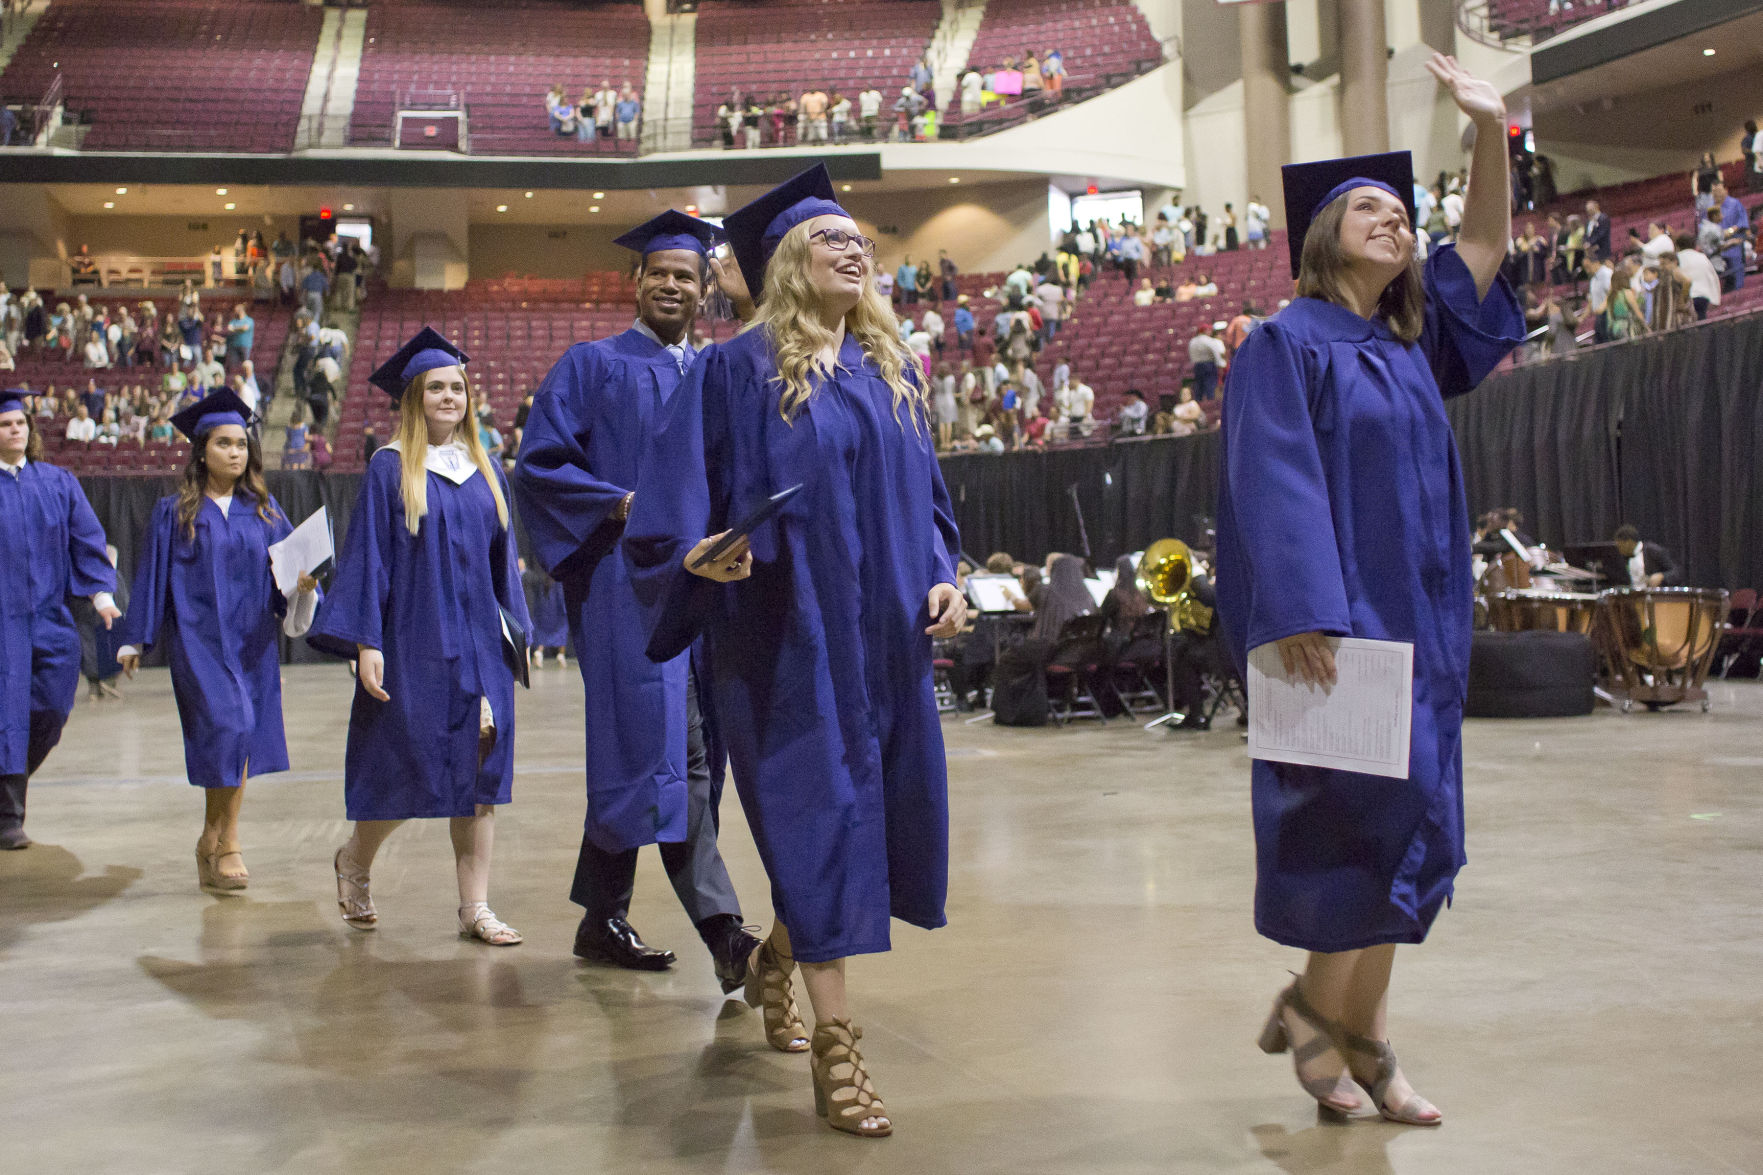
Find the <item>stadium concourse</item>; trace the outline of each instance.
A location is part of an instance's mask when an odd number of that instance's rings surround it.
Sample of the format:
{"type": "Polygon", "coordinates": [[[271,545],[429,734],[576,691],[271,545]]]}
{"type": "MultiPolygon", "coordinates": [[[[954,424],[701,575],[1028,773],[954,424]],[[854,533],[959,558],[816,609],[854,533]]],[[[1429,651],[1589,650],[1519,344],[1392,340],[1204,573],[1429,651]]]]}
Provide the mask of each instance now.
{"type": "Polygon", "coordinates": [[[496,0],[7,0],[0,12],[0,572],[0,1162],[3,1172],[626,1171],[1385,1175],[1763,1175],[1763,900],[1763,541],[1763,278],[1755,248],[1763,201],[1763,12],[1690,0],[496,0]],[[687,544],[800,480],[750,545],[681,572],[687,544]],[[785,352],[821,346],[807,321],[843,323],[844,347],[792,416],[785,352]],[[1338,635],[1400,641],[1410,688],[1376,695],[1338,635]],[[732,276],[804,267],[756,310],[732,276]],[[1405,292],[1405,217],[1431,277],[1405,292]],[[1339,669],[1326,696],[1291,682],[1339,669]]]}

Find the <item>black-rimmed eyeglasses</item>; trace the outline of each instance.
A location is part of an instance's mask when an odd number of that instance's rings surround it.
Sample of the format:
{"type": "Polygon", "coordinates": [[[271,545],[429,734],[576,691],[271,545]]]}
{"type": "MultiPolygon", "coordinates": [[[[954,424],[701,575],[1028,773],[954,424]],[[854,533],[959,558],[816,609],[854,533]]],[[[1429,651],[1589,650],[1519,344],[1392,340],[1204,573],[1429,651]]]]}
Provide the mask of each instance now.
{"type": "Polygon", "coordinates": [[[866,236],[847,232],[836,228],[826,228],[810,234],[810,240],[821,238],[832,251],[840,253],[846,252],[852,243],[856,244],[860,253],[866,258],[874,258],[875,242],[866,236]]]}

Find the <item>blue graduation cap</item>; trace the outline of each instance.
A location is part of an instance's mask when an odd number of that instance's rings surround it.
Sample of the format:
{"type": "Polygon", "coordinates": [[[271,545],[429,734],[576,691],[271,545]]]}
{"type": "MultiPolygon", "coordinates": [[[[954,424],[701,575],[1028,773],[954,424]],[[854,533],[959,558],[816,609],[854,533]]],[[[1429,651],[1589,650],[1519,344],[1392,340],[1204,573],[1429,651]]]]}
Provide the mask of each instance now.
{"type": "Polygon", "coordinates": [[[703,257],[714,244],[718,230],[706,221],[670,209],[615,239],[614,244],[631,250],[645,257],[651,253],[674,250],[691,251],[703,257]]]}
{"type": "Polygon", "coordinates": [[[170,422],[185,436],[194,442],[203,434],[221,425],[234,424],[247,429],[252,413],[243,400],[230,388],[221,388],[175,414],[170,422]]]}
{"type": "Polygon", "coordinates": [[[28,399],[33,393],[26,389],[17,388],[13,389],[0,390],[0,413],[15,411],[29,413],[28,399]]]}
{"type": "Polygon", "coordinates": [[[386,392],[395,402],[401,400],[411,381],[428,371],[446,367],[464,367],[469,361],[469,356],[427,325],[371,374],[369,382],[386,392]]]}
{"type": "Polygon", "coordinates": [[[1359,187],[1374,187],[1394,196],[1403,203],[1412,229],[1415,217],[1414,177],[1411,153],[1406,150],[1388,153],[1286,165],[1281,168],[1292,276],[1296,278],[1299,274],[1304,243],[1309,227],[1319,213],[1336,199],[1359,187]]]}
{"type": "Polygon", "coordinates": [[[752,297],[757,301],[761,295],[766,267],[779,242],[796,225],[822,215],[850,216],[836,201],[830,174],[824,164],[817,164],[749,203],[724,219],[724,230],[752,297]]]}

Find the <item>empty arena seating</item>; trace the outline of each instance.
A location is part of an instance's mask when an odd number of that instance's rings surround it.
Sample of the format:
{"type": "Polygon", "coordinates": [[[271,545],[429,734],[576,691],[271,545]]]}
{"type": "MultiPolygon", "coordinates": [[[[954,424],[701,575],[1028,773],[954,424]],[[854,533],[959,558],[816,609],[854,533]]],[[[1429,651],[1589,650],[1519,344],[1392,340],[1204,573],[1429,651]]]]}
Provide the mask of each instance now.
{"type": "Polygon", "coordinates": [[[291,150],[323,16],[322,10],[274,0],[56,0],[46,10],[0,78],[0,94],[9,102],[37,102],[59,72],[64,80],[66,109],[91,125],[82,146],[113,150],[279,152],[291,150]]]}
{"type": "Polygon", "coordinates": [[[696,27],[696,93],[693,124],[695,141],[710,142],[718,139],[715,112],[733,90],[768,99],[781,92],[796,97],[812,85],[852,96],[873,85],[883,93],[885,113],[908,80],[908,70],[926,51],[942,12],[936,0],[789,0],[759,4],[727,0],[705,0],[699,6],[696,27]]]}
{"type": "Polygon", "coordinates": [[[473,154],[635,154],[635,140],[598,139],[582,142],[550,131],[544,97],[552,84],[563,85],[571,100],[609,80],[615,88],[644,83],[649,45],[649,23],[641,6],[625,3],[584,4],[534,0],[498,5],[491,20],[484,5],[433,0],[401,0],[370,5],[350,135],[353,144],[390,143],[393,118],[402,96],[414,91],[459,93],[468,113],[469,147],[473,154]]]}
{"type": "Polygon", "coordinates": [[[1486,24],[1489,31],[1504,40],[1528,36],[1534,45],[1563,30],[1627,5],[1627,0],[1542,0],[1486,0],[1486,24]]]}

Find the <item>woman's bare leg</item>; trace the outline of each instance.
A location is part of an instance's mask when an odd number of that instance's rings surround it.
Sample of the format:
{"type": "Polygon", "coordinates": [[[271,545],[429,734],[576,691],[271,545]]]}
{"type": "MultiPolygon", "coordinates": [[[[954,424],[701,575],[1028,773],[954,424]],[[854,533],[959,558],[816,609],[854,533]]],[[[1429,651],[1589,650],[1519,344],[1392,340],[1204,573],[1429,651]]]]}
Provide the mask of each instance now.
{"type": "Polygon", "coordinates": [[[351,839],[344,845],[344,855],[365,872],[369,869],[380,847],[396,828],[403,824],[403,820],[356,821],[351,839]]]}
{"type": "Polygon", "coordinates": [[[451,818],[448,824],[456,859],[456,873],[460,904],[487,903],[489,879],[494,837],[494,805],[476,805],[474,816],[451,818]]]}

